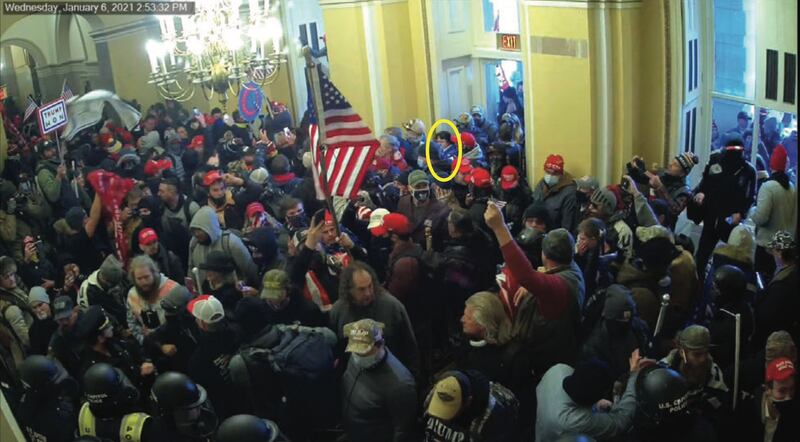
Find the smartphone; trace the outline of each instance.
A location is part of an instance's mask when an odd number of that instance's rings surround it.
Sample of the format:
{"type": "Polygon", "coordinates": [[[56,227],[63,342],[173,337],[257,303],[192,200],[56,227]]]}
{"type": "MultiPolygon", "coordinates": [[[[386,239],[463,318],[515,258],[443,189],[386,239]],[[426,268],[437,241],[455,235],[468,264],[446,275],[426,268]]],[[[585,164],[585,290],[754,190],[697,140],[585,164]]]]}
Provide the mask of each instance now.
{"type": "Polygon", "coordinates": [[[313,218],[313,223],[317,225],[324,221],[325,215],[325,209],[321,209],[314,213],[313,218]]]}

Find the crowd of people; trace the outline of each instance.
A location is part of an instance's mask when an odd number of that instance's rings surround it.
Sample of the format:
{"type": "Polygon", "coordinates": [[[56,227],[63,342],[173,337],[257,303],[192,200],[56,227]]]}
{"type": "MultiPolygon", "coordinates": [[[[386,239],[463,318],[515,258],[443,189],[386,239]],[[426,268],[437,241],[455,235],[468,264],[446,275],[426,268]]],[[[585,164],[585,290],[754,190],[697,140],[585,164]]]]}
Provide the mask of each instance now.
{"type": "Polygon", "coordinates": [[[524,133],[519,116],[511,111],[494,120],[478,105],[455,118],[465,155],[459,164],[456,135],[437,131],[428,162],[425,158],[426,124],[418,118],[385,130],[357,197],[317,200],[305,118],[296,126],[287,110],[274,103],[273,113],[254,125],[216,108],[206,115],[169,102],[152,106],[132,131],[105,120],[58,147],[52,136],[27,138],[10,126],[21,123],[16,108],[5,107],[9,147],[0,186],[0,386],[24,435],[31,441],[214,441],[489,442],[587,440],[610,441],[796,441],[800,432],[796,342],[800,339],[796,178],[787,168],[787,149],[778,145],[771,152],[768,177],[759,176],[743,155],[744,140],[729,136],[703,165],[693,153],[680,153],[666,165],[647,167],[643,158],[632,158],[620,183],[600,183],[593,176],[573,177],[567,153],[549,155],[530,186],[524,167],[524,133]],[[683,213],[703,229],[698,240],[675,230],[683,213]],[[687,177],[694,167],[704,167],[700,182],[692,186],[687,177]],[[444,177],[455,171],[455,179],[445,183],[432,179],[429,167],[444,177]]]}

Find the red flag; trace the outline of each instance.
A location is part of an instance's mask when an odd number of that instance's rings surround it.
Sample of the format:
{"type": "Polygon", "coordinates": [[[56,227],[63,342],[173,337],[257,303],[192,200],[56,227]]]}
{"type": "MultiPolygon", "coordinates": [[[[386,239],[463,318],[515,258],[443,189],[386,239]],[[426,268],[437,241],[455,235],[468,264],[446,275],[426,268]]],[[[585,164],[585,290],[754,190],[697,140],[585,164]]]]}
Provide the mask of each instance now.
{"type": "Polygon", "coordinates": [[[125,237],[120,219],[120,206],[124,199],[126,194],[132,189],[135,184],[135,180],[128,178],[123,178],[114,173],[103,170],[96,170],[89,173],[86,178],[99,196],[101,200],[104,213],[113,221],[115,244],[117,252],[117,256],[123,265],[127,265],[129,246],[125,237]]]}

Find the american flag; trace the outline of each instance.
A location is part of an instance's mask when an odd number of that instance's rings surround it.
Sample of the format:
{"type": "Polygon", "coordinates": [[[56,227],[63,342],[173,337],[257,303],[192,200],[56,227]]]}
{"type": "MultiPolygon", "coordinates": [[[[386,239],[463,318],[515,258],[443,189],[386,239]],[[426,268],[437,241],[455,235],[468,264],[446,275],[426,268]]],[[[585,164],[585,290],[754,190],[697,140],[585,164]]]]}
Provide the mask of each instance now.
{"type": "Polygon", "coordinates": [[[38,107],[38,105],[35,101],[31,95],[30,94],[27,98],[27,106],[25,110],[24,115],[23,121],[27,120],[35,111],[38,107]]]}
{"type": "Polygon", "coordinates": [[[326,175],[329,194],[349,198],[355,198],[379,144],[371,130],[354,110],[349,102],[334,85],[318,65],[317,70],[319,76],[326,140],[320,140],[317,114],[312,99],[312,95],[309,91],[309,132],[316,192],[318,198],[324,199],[327,193],[323,191],[321,175],[321,164],[323,160],[320,147],[321,142],[327,145],[325,156],[326,175]]]}
{"type": "Polygon", "coordinates": [[[67,100],[73,97],[73,93],[67,84],[65,79],[62,86],[62,92],[61,97],[65,100],[67,100]]]}

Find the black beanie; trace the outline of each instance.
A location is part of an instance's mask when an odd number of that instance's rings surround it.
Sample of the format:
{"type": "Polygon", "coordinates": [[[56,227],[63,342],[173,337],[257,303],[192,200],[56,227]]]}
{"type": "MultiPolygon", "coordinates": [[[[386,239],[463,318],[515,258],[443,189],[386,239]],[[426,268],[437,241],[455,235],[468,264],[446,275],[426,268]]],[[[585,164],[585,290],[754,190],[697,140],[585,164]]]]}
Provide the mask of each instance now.
{"type": "Polygon", "coordinates": [[[591,358],[587,360],[580,362],[575,368],[574,372],[563,380],[562,387],[572,400],[579,405],[586,407],[590,407],[603,397],[605,393],[611,390],[614,381],[614,377],[608,364],[604,361],[598,358],[591,358]]]}

